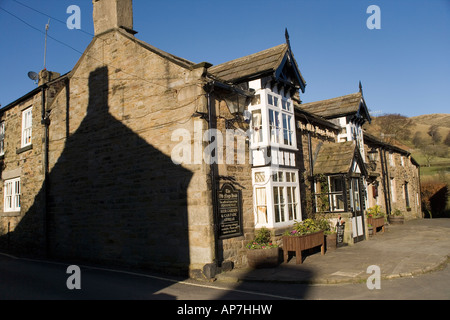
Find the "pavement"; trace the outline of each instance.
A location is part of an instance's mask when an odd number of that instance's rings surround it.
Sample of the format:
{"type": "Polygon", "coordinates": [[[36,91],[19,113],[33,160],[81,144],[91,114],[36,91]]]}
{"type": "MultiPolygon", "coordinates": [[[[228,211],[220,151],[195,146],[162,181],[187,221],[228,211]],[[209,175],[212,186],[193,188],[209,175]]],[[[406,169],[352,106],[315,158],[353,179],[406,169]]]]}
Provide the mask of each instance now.
{"type": "Polygon", "coordinates": [[[424,219],[405,221],[404,225],[387,225],[384,233],[378,232],[367,240],[328,251],[323,256],[318,252],[307,255],[302,264],[297,266],[295,256],[286,263],[282,263],[274,268],[253,269],[249,268],[238,268],[216,275],[216,280],[224,282],[241,282],[248,281],[290,283],[323,284],[356,283],[366,282],[368,278],[374,274],[373,270],[368,270],[369,266],[378,266],[382,280],[416,276],[442,269],[447,265],[450,255],[450,219],[446,218],[440,219],[424,219]]]}

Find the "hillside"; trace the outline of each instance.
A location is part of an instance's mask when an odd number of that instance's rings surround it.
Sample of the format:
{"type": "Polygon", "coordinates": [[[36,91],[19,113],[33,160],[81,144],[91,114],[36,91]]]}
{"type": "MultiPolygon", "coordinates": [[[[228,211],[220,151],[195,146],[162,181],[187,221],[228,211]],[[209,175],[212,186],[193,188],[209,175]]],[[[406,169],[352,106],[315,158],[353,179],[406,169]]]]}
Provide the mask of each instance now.
{"type": "Polygon", "coordinates": [[[450,133],[450,114],[431,114],[418,116],[410,118],[396,114],[390,114],[372,118],[372,124],[363,126],[366,131],[384,141],[397,146],[410,152],[415,159],[421,166],[421,175],[426,179],[436,179],[450,181],[450,144],[447,138],[450,133]],[[434,134],[436,135],[433,139],[429,132],[432,125],[437,126],[434,134]]]}
{"type": "Polygon", "coordinates": [[[441,127],[450,128],[450,114],[427,114],[429,115],[424,115],[408,118],[411,119],[416,124],[424,125],[428,126],[433,125],[437,125],[441,127]]]}

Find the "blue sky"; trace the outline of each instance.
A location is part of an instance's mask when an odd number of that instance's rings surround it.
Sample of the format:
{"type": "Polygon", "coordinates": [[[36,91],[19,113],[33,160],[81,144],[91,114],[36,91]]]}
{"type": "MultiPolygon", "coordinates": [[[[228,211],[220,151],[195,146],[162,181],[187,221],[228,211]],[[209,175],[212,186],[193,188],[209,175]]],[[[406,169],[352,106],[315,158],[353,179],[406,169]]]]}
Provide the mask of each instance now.
{"type": "MultiPolygon", "coordinates": [[[[134,29],[138,31],[137,38],[170,53],[195,62],[207,61],[216,64],[260,51],[285,42],[284,31],[288,27],[292,49],[307,84],[302,100],[308,102],[331,98],[356,92],[361,80],[366,103],[374,116],[389,113],[398,113],[408,116],[435,113],[450,113],[450,0],[276,0],[239,0],[218,1],[214,0],[134,0],[134,29]],[[367,29],[366,22],[371,15],[365,12],[369,5],[378,5],[381,11],[381,29],[367,29]]],[[[44,29],[50,15],[50,26],[47,53],[47,70],[65,73],[71,70],[92,38],[93,31],[92,12],[92,0],[0,0],[0,103],[3,107],[35,88],[34,82],[27,77],[28,70],[37,72],[43,68],[44,58],[44,29]],[[81,30],[69,30],[64,22],[69,18],[67,8],[74,4],[81,8],[81,30]]]]}

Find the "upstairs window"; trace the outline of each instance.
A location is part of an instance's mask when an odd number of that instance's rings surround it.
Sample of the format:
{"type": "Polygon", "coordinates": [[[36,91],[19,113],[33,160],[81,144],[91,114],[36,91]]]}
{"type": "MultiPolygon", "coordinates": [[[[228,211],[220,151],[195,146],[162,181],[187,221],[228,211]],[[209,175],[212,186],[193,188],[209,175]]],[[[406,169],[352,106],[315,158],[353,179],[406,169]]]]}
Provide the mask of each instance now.
{"type": "Polygon", "coordinates": [[[288,146],[294,146],[294,125],[293,118],[292,102],[286,98],[281,96],[281,98],[273,94],[267,94],[267,102],[269,106],[269,122],[270,138],[270,142],[288,146]],[[280,100],[281,102],[281,109],[280,106],[280,100]]]}
{"type": "Polygon", "coordinates": [[[263,134],[262,125],[262,117],[261,110],[256,110],[252,112],[252,119],[253,139],[253,143],[258,143],[263,141],[263,137],[262,132],[263,134]]]}
{"type": "Polygon", "coordinates": [[[4,122],[0,122],[0,156],[4,155],[5,151],[5,122],[3,121],[4,122]]]}
{"type": "Polygon", "coordinates": [[[7,212],[15,212],[20,211],[20,192],[21,194],[20,178],[16,178],[14,179],[6,180],[4,186],[4,211],[7,212]]]}
{"type": "Polygon", "coordinates": [[[393,152],[389,152],[389,161],[391,166],[395,166],[394,156],[393,152]]]}
{"type": "Polygon", "coordinates": [[[22,139],[21,146],[23,147],[31,145],[32,141],[32,107],[30,107],[22,112],[22,139]]]}
{"type": "Polygon", "coordinates": [[[269,116],[270,136],[270,141],[274,143],[280,143],[280,135],[281,131],[280,120],[280,112],[269,109],[269,116]]]}

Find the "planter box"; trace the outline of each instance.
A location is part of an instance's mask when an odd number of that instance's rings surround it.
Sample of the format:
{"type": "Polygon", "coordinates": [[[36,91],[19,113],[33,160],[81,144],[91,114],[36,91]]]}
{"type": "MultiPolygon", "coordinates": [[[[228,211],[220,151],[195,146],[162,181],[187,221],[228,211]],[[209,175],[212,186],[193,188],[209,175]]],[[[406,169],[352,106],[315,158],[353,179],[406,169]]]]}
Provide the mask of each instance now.
{"type": "Polygon", "coordinates": [[[367,223],[372,225],[373,227],[373,232],[374,236],[377,232],[377,228],[379,227],[382,227],[382,232],[386,231],[384,226],[385,222],[384,217],[379,217],[381,218],[367,218],[367,223]]]}
{"type": "Polygon", "coordinates": [[[390,224],[403,224],[404,222],[404,216],[388,216],[388,220],[390,224]]]}
{"type": "Polygon", "coordinates": [[[333,250],[335,250],[337,247],[337,234],[335,233],[331,234],[329,234],[325,235],[326,245],[326,251],[333,250]]]}
{"type": "Polygon", "coordinates": [[[262,249],[247,249],[247,257],[248,265],[252,268],[265,268],[276,267],[279,263],[279,249],[277,246],[276,248],[262,249]]]}
{"type": "Polygon", "coordinates": [[[302,264],[302,251],[316,247],[321,245],[321,254],[324,255],[324,234],[323,230],[318,232],[301,236],[283,236],[283,247],[284,261],[287,262],[288,260],[288,255],[289,251],[294,251],[296,254],[296,264],[302,264]]]}

